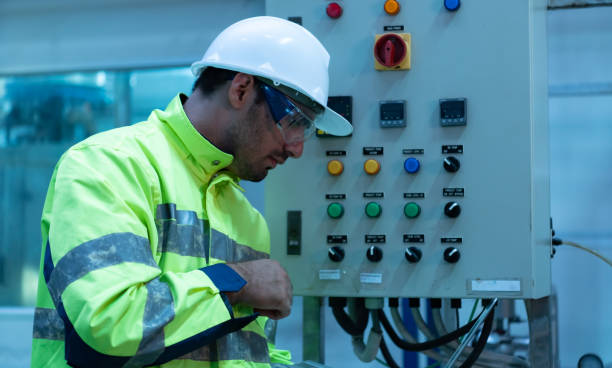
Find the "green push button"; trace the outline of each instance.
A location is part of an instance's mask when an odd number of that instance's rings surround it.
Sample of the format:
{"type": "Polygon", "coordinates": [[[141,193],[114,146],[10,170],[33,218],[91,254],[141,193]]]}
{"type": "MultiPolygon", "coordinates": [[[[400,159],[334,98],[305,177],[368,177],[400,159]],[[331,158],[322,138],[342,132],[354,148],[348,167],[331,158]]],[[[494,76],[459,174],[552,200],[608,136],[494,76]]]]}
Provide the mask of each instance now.
{"type": "Polygon", "coordinates": [[[419,205],[413,202],[410,202],[405,205],[404,209],[404,213],[407,218],[415,218],[419,216],[421,210],[419,205]]]}
{"type": "Polygon", "coordinates": [[[374,202],[369,202],[366,206],[365,208],[365,212],[368,217],[372,218],[379,217],[382,211],[381,207],[378,203],[374,202]]]}
{"type": "Polygon", "coordinates": [[[344,209],[342,205],[342,204],[336,202],[332,202],[334,203],[329,204],[327,210],[329,217],[336,219],[341,218],[344,212],[344,209]]]}

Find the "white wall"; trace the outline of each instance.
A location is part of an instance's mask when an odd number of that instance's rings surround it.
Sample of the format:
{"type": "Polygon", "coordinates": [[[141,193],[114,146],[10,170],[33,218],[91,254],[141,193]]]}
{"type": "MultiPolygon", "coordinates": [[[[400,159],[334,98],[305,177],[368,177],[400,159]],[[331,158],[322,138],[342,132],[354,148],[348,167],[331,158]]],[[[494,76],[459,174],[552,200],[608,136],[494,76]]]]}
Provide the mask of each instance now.
{"type": "MultiPolygon", "coordinates": [[[[612,176],[610,160],[612,156],[612,63],[612,7],[549,11],[549,74],[550,96],[549,107],[551,154],[551,209],[555,228],[560,237],[590,246],[607,257],[612,259],[612,223],[610,219],[612,176]]],[[[562,246],[553,260],[553,281],[559,294],[560,350],[562,367],[574,367],[582,353],[593,352],[601,356],[606,363],[612,363],[612,318],[609,312],[612,305],[612,269],[597,258],[575,249],[562,246]]]]}
{"type": "Polygon", "coordinates": [[[246,17],[264,14],[264,1],[246,0],[179,0],[175,1],[149,0],[1,0],[0,5],[0,74],[29,73],[92,69],[187,65],[200,58],[213,37],[227,25],[246,17]]]}

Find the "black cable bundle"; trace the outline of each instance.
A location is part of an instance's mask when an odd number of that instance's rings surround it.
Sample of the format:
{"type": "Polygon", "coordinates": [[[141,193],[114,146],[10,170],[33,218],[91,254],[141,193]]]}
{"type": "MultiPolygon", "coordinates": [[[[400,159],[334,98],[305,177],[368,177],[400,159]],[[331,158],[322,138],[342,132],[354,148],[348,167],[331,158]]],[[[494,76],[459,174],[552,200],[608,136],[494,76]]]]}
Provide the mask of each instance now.
{"type": "Polygon", "coordinates": [[[344,309],[347,304],[346,298],[330,297],[329,302],[331,308],[334,316],[337,322],[343,330],[352,336],[362,336],[367,326],[369,314],[365,307],[365,303],[363,299],[357,299],[356,301],[357,313],[356,322],[354,322],[344,309]]]}
{"type": "Polygon", "coordinates": [[[384,338],[382,338],[380,344],[380,349],[387,364],[392,368],[400,368],[400,367],[395,361],[390,353],[386,344],[384,338]]]}
{"type": "Polygon", "coordinates": [[[402,349],[410,351],[424,351],[433,349],[457,339],[469,332],[478,319],[478,317],[456,330],[438,338],[421,343],[410,343],[400,338],[391,325],[383,310],[379,310],[379,318],[384,328],[393,342],[402,349]]]}

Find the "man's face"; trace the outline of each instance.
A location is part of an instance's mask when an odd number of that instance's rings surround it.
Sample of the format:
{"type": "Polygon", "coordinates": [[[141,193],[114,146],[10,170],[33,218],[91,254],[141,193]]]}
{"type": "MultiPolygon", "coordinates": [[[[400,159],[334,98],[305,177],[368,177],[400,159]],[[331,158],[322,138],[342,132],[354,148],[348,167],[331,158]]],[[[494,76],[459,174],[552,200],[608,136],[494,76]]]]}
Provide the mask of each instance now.
{"type": "Polygon", "coordinates": [[[300,157],[303,151],[303,142],[291,143],[286,142],[280,130],[273,119],[265,101],[257,103],[254,100],[243,120],[235,123],[231,133],[234,138],[234,160],[230,168],[235,173],[242,179],[257,182],[265,178],[269,170],[275,168],[277,164],[282,164],[290,157],[296,158],[300,157]]]}

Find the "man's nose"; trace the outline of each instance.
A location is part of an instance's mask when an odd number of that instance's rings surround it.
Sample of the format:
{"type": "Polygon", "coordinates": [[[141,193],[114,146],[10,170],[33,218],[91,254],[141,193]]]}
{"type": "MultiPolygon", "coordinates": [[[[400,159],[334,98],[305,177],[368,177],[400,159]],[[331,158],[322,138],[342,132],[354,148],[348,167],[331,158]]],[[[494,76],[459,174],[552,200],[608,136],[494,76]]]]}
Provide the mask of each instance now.
{"type": "Polygon", "coordinates": [[[294,143],[286,143],[285,148],[286,152],[288,153],[290,157],[297,158],[301,157],[303,150],[304,146],[304,142],[296,142],[294,143]]]}

